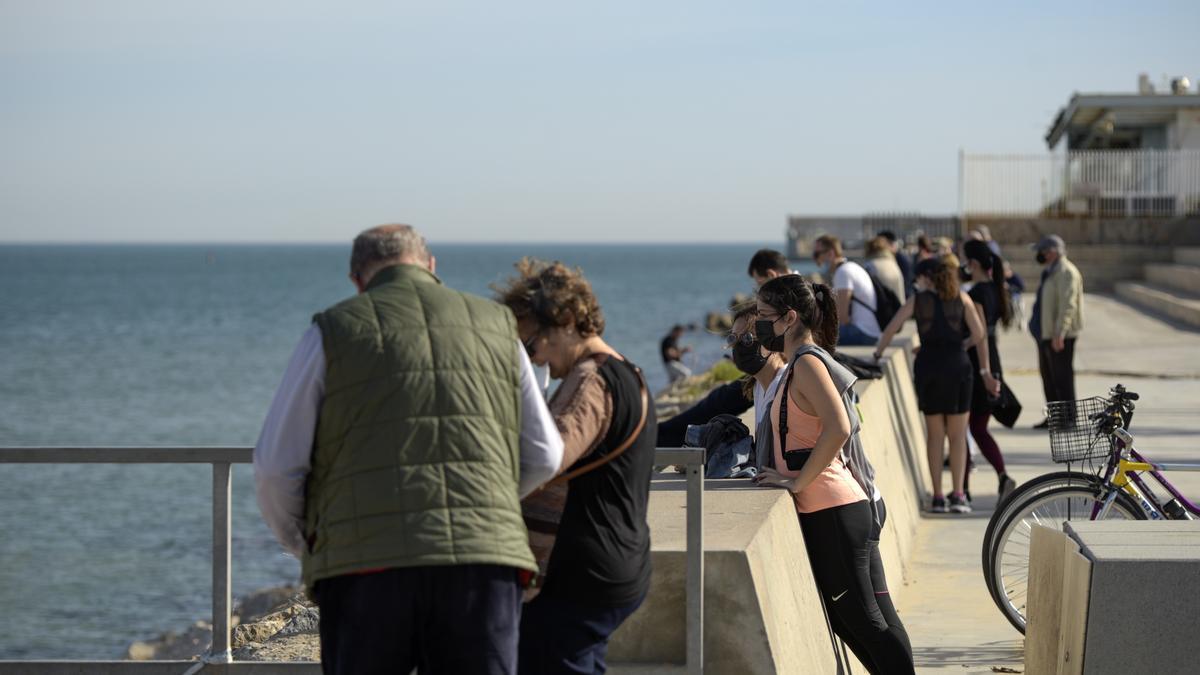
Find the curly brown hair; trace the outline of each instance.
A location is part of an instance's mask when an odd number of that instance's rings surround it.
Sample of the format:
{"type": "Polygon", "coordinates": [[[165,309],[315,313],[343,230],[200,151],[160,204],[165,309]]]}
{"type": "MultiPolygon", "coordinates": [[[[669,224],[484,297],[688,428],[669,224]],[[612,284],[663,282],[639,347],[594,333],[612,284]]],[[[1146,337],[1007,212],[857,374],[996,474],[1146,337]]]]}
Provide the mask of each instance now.
{"type": "Polygon", "coordinates": [[[602,336],[605,326],[604,316],[590,285],[579,268],[569,268],[558,261],[548,262],[526,257],[514,264],[517,274],[502,284],[494,284],[490,286],[496,294],[496,300],[510,308],[518,321],[533,320],[540,329],[572,326],[582,337],[602,336]]]}

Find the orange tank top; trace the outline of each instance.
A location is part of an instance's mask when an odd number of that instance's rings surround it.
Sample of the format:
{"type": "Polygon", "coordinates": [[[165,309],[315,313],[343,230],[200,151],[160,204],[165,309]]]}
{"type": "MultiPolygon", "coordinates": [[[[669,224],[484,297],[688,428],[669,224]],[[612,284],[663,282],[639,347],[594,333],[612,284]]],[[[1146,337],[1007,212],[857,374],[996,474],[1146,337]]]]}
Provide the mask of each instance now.
{"type": "MultiPolygon", "coordinates": [[[[840,451],[832,462],[801,492],[792,494],[796,508],[799,513],[809,513],[868,499],[865,493],[849,471],[840,451]]],[[[790,450],[814,447],[822,430],[822,423],[819,417],[804,412],[792,398],[790,393],[781,388],[770,408],[772,431],[774,438],[774,456],[776,469],[785,476],[794,477],[800,472],[788,470],[782,454],[784,445],[779,438],[779,413],[782,402],[786,399],[788,406],[788,424],[786,447],[790,450]]]]}

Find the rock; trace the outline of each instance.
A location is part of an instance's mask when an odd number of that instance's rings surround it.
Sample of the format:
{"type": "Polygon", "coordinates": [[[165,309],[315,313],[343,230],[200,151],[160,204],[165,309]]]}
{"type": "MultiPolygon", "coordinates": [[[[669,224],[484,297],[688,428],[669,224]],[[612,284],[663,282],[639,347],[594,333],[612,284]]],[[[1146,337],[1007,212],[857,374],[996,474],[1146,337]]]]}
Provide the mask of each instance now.
{"type": "Polygon", "coordinates": [[[126,654],[126,660],[140,661],[151,660],[154,658],[156,649],[153,645],[142,641],[134,641],[128,648],[126,654]]]}
{"type": "Polygon", "coordinates": [[[288,636],[302,634],[318,634],[320,617],[319,609],[315,607],[303,607],[296,613],[278,633],[279,636],[288,636]]]}
{"type": "Polygon", "coordinates": [[[275,612],[285,605],[294,604],[302,598],[302,587],[292,585],[264,589],[250,594],[242,598],[237,604],[233,613],[239,616],[241,623],[250,623],[275,612]]]}
{"type": "Polygon", "coordinates": [[[235,661],[320,661],[320,645],[319,636],[314,633],[298,633],[291,635],[278,635],[263,643],[249,643],[232,654],[235,661]]]}

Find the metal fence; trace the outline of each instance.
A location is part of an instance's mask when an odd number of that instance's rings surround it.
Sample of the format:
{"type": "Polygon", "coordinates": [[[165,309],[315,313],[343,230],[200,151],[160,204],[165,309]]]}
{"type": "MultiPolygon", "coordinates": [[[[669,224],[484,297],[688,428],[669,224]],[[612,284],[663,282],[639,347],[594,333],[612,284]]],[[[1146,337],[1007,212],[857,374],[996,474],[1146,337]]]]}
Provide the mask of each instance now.
{"type": "MultiPolygon", "coordinates": [[[[0,447],[0,464],[51,464],[74,463],[109,464],[209,464],[212,468],[212,610],[213,644],[201,661],[158,661],[0,660],[0,675],[56,675],[79,674],[141,675],[188,675],[218,673],[249,675],[264,673],[320,673],[319,664],[308,662],[233,662],[231,647],[231,468],[234,463],[251,463],[253,449],[242,447],[171,447],[149,448],[111,447],[0,447]]],[[[703,470],[705,452],[703,448],[658,448],[654,464],[685,466],[687,482],[686,507],[686,658],[688,673],[703,673],[703,470]]]]}
{"type": "Polygon", "coordinates": [[[1088,150],[1026,155],[961,154],[959,172],[960,208],[965,216],[1045,216],[1172,217],[1200,212],[1200,150],[1088,150]]]}

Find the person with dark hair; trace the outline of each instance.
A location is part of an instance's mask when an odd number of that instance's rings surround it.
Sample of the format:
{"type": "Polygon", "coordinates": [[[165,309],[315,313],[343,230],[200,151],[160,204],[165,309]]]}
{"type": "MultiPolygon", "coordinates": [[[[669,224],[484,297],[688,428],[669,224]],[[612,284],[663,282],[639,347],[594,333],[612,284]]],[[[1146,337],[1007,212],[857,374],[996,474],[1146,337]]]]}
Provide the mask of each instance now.
{"type": "MultiPolygon", "coordinates": [[[[517,264],[518,275],[496,289],[499,300],[516,315],[518,332],[533,363],[548,366],[552,377],[563,381],[550,399],[550,410],[564,442],[563,460],[558,477],[535,496],[536,508],[527,499],[526,520],[549,526],[554,535],[530,525],[535,554],[550,546],[544,575],[522,613],[520,625],[519,669],[521,673],[604,672],[608,638],[641,604],[649,590],[651,572],[648,500],[658,426],[641,371],[602,339],[605,323],[598,301],[581,272],[563,265],[525,259],[517,264]],[[547,515],[546,510],[558,510],[561,520],[547,515]]],[[[457,648],[474,649],[468,643],[457,648]]]]}
{"type": "Polygon", "coordinates": [[[963,247],[968,271],[973,285],[968,293],[987,330],[983,345],[977,345],[968,352],[975,373],[972,391],[971,407],[968,421],[970,433],[984,456],[996,471],[998,478],[998,494],[1001,501],[1017,484],[1007,474],[1002,453],[996,441],[987,428],[991,416],[992,402],[999,393],[1002,370],[997,343],[997,325],[1008,327],[1013,323],[1013,311],[1005,281],[1003,261],[984,240],[966,241],[963,247]],[[989,368],[982,367],[980,354],[985,352],[989,368]]]}
{"type": "Polygon", "coordinates": [[[680,347],[678,342],[685,330],[684,326],[676,324],[662,340],[660,344],[661,357],[668,375],[668,381],[672,384],[691,375],[691,369],[682,363],[682,356],[691,351],[691,346],[680,347]]]}
{"type": "Polygon", "coordinates": [[[834,360],[830,352],[836,348],[838,326],[836,302],[829,286],[811,284],[799,276],[787,276],[769,281],[759,289],[755,331],[763,348],[782,353],[790,361],[764,421],[769,431],[756,437],[756,462],[762,471],[755,480],[761,485],[786,488],[792,493],[814,577],[828,609],[833,628],[871,673],[914,673],[912,651],[906,631],[890,600],[878,552],[878,534],[882,522],[881,503],[868,498],[875,493],[874,471],[864,454],[858,431],[858,418],[853,396],[854,376],[834,360]]]}
{"type": "MultiPolygon", "coordinates": [[[[986,333],[972,300],[959,286],[959,261],[949,254],[939,259],[921,260],[915,269],[918,292],[906,302],[884,331],[873,353],[877,360],[907,319],[915,315],[921,344],[914,365],[914,376],[919,408],[925,416],[927,436],[927,457],[933,490],[931,510],[936,513],[947,512],[970,513],[971,507],[964,493],[967,462],[967,420],[972,398],[973,373],[967,349],[982,343],[986,333]],[[943,459],[948,439],[953,488],[947,504],[942,488],[943,459]]],[[[991,371],[987,351],[980,351],[981,368],[991,371]]]]}
{"type": "Polygon", "coordinates": [[[859,264],[849,260],[844,256],[841,241],[833,235],[823,235],[815,240],[813,247],[813,260],[819,266],[823,280],[832,287],[836,295],[836,315],[839,321],[838,343],[849,346],[874,344],[880,333],[881,328],[875,314],[878,299],[869,273],[859,264]]]}
{"type": "Polygon", "coordinates": [[[300,559],[303,583],[318,605],[321,667],[325,673],[432,672],[508,674],[517,672],[521,590],[518,573],[536,570],[519,500],[553,477],[563,457],[563,445],[539,389],[511,312],[491,301],[447,288],[437,276],[423,237],[409,225],[385,225],[364,231],[355,238],[348,271],[358,294],[315,315],[288,365],[252,455],[257,497],[264,518],[284,547],[300,559]]]}
{"type": "MultiPolygon", "coordinates": [[[[916,262],[918,263],[930,259],[935,258],[937,255],[933,241],[926,234],[920,234],[917,239],[917,253],[916,262]]],[[[914,280],[915,278],[915,266],[914,268],[914,280]]]]}
{"type": "Polygon", "coordinates": [[[913,262],[911,257],[902,248],[895,233],[890,230],[884,230],[878,233],[882,237],[887,240],[894,256],[897,265],[900,269],[903,279],[904,293],[901,297],[906,298],[911,296],[914,292],[912,287],[913,279],[913,262]]]}
{"type": "MultiPolygon", "coordinates": [[[[1065,244],[1059,235],[1047,235],[1034,246],[1037,262],[1044,267],[1029,325],[1030,331],[1038,342],[1039,364],[1046,402],[1075,400],[1075,385],[1073,365],[1074,346],[1083,324],[1083,279],[1077,267],[1067,258],[1065,244]]],[[[1034,428],[1045,428],[1048,421],[1044,420],[1034,428]]]]}
{"type": "Polygon", "coordinates": [[[789,267],[787,257],[781,252],[771,249],[760,249],[752,257],[749,264],[747,273],[753,280],[757,286],[761,286],[765,282],[777,277],[793,273],[789,267]]]}

